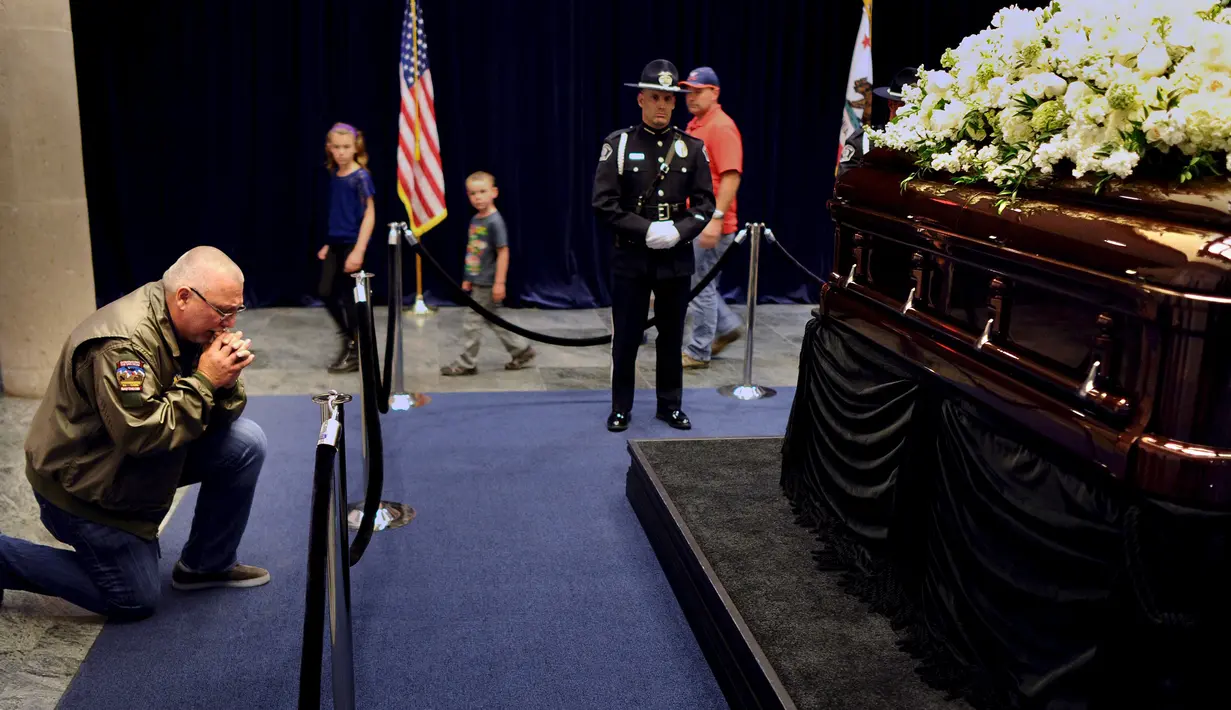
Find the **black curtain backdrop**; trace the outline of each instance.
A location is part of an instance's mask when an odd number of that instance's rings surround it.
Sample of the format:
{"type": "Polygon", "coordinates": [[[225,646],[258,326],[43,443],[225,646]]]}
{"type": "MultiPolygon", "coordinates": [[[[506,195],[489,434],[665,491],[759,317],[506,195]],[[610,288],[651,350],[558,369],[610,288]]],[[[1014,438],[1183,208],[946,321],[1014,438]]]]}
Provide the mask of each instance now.
{"type": "MultiPolygon", "coordinates": [[[[684,72],[702,63],[715,67],[724,84],[722,103],[744,133],[745,173],[739,196],[741,221],[765,221],[787,248],[816,273],[829,273],[833,231],[825,206],[832,184],[843,92],[861,10],[861,2],[689,2],[685,0],[544,0],[540,2],[422,0],[435,90],[449,217],[424,237],[438,259],[460,272],[469,208],[463,178],[476,169],[494,173],[501,191],[497,204],[511,228],[510,304],[563,308],[609,305],[609,236],[596,225],[588,200],[602,137],[639,119],[634,90],[624,87],[651,58],[668,57],[684,72]]],[[[160,274],[183,250],[204,243],[231,253],[245,271],[249,306],[310,304],[318,266],[313,254],[324,225],[324,132],[338,120],[365,131],[376,186],[377,226],[366,262],[377,301],[385,301],[386,223],[408,219],[396,195],[397,65],[404,0],[285,0],[202,2],[111,2],[72,0],[72,14],[97,301],[104,304],[160,274]]],[[[944,48],[986,25],[1000,2],[879,0],[873,11],[875,83],[884,83],[901,65],[936,64],[944,48]]],[[[760,297],[765,302],[816,302],[818,289],[774,250],[763,250],[760,297]]],[[[726,297],[743,299],[747,259],[737,259],[719,281],[726,297]]],[[[446,294],[435,274],[425,270],[425,292],[446,294]]],[[[674,122],[683,127],[690,118],[681,100],[674,122]]],[[[405,263],[407,291],[413,290],[414,261],[405,263]]]]}

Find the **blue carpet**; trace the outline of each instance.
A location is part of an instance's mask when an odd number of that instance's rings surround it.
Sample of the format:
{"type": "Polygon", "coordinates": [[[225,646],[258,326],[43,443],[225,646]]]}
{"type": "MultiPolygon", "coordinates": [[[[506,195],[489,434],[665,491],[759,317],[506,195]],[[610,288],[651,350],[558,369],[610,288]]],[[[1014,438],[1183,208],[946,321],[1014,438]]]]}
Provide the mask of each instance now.
{"type": "MultiPolygon", "coordinates": [[[[727,706],[624,493],[628,438],[782,435],[794,390],[788,387],[772,399],[741,403],[708,390],[687,391],[684,405],[695,423],[692,432],[677,432],[652,418],[653,394],[640,392],[631,428],[622,436],[604,430],[609,394],[599,391],[440,394],[423,410],[382,415],[387,466],[385,499],[409,503],[419,516],[405,528],[379,533],[352,574],[357,702],[364,708],[721,708],[727,706]]],[[[170,570],[188,534],[196,493],[190,490],[163,535],[164,601],[154,618],[136,624],[107,624],[62,701],[65,708],[294,708],[296,701],[312,465],[320,409],[306,397],[254,397],[246,413],[265,428],[271,446],[240,557],[271,570],[273,582],[259,589],[179,593],[169,587],[170,570]]],[[[360,498],[358,407],[347,407],[351,500],[360,498]]]]}

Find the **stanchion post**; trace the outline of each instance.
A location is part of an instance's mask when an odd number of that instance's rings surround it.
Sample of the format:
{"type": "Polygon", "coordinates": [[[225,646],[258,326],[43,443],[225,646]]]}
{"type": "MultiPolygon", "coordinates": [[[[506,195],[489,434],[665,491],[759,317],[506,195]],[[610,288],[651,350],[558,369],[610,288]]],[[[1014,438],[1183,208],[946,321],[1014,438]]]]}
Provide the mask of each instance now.
{"type": "MultiPolygon", "coordinates": [[[[362,491],[367,491],[370,472],[370,454],[368,444],[368,423],[366,415],[366,407],[362,406],[366,389],[361,372],[360,387],[363,476],[362,491]]],[[[370,278],[374,275],[361,270],[352,275],[355,279],[354,298],[357,309],[371,302],[371,293],[370,278]]],[[[405,513],[391,511],[389,502],[382,500],[376,514],[376,531],[382,530],[389,522],[401,518],[405,513]]],[[[363,515],[364,500],[349,504],[350,513],[346,516],[351,530],[358,530],[363,515]]],[[[364,354],[364,338],[359,337],[359,347],[360,363],[368,362],[364,354]]],[[[430,400],[419,394],[415,399],[419,402],[416,406],[421,406],[430,400]]],[[[378,361],[378,353],[374,352],[372,362],[378,361]]],[[[406,507],[406,511],[413,514],[413,509],[406,507]]],[[[374,424],[379,427],[379,421],[374,424]]],[[[377,373],[378,381],[381,376],[377,373]]]]}
{"type": "MultiPolygon", "coordinates": [[[[351,275],[355,278],[354,301],[358,310],[364,304],[370,304],[370,279],[373,274],[360,270],[351,275]]],[[[369,455],[367,441],[367,432],[366,407],[360,405],[363,438],[363,464],[364,484],[362,490],[366,491],[369,469],[369,455]]],[[[358,341],[361,367],[366,360],[363,351],[365,338],[359,336],[358,341]]],[[[365,384],[361,373],[360,382],[360,403],[365,402],[365,384]]],[[[373,353],[373,361],[379,361],[378,353],[373,353]]]]}
{"type": "MultiPolygon", "coordinates": [[[[335,468],[330,485],[327,557],[327,601],[330,622],[331,658],[333,693],[333,707],[339,710],[351,710],[355,707],[354,694],[353,645],[350,608],[349,561],[349,535],[346,530],[346,494],[343,483],[335,468]]],[[[339,411],[352,397],[332,389],[329,394],[313,397],[321,405],[322,427],[322,441],[336,446],[340,440],[339,411]]],[[[338,456],[346,456],[340,446],[338,456]]]]}
{"type": "Polygon", "coordinates": [[[403,411],[415,407],[415,398],[405,391],[404,380],[404,353],[402,305],[403,289],[402,224],[394,222],[389,224],[388,244],[394,248],[391,258],[393,259],[393,279],[390,285],[389,308],[395,309],[395,332],[393,365],[394,369],[389,406],[390,410],[403,411]]]}
{"type": "Polygon", "coordinates": [[[761,223],[753,223],[746,226],[750,242],[749,277],[747,291],[747,306],[746,325],[747,335],[742,384],[736,385],[726,385],[718,389],[720,394],[742,400],[755,400],[775,396],[776,390],[754,384],[752,380],[752,363],[754,347],[755,316],[758,288],[759,260],[760,246],[765,225],[761,223]]]}

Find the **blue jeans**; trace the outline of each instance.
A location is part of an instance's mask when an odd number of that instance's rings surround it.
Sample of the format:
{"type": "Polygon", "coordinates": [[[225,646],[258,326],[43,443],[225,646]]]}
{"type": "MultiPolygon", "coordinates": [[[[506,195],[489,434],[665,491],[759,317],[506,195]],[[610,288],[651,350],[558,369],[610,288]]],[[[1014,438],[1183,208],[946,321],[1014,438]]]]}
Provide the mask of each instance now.
{"type": "MultiPolygon", "coordinates": [[[[131,533],[74,516],[53,505],[36,493],[43,524],[55,538],[75,549],[68,551],[0,535],[0,587],[59,597],[92,612],[121,620],[136,620],[153,614],[160,596],[159,561],[161,554],[158,540],[147,540],[131,533]]],[[[191,570],[202,572],[224,571],[236,565],[236,552],[247,524],[257,480],[267,448],[265,433],[255,422],[241,417],[226,427],[212,428],[189,448],[179,485],[201,484],[189,539],[182,551],[180,561],[191,570]]]]}
{"type": "MultiPolygon", "coordinates": [[[[711,346],[716,335],[725,335],[743,326],[742,319],[730,309],[718,292],[717,277],[689,303],[688,312],[693,318],[692,331],[683,352],[695,360],[708,362],[711,358],[711,346]]],[[[704,249],[694,240],[695,272],[692,281],[693,288],[715,266],[723,254],[733,244],[734,232],[722,235],[717,246],[712,249],[704,249]]]]}

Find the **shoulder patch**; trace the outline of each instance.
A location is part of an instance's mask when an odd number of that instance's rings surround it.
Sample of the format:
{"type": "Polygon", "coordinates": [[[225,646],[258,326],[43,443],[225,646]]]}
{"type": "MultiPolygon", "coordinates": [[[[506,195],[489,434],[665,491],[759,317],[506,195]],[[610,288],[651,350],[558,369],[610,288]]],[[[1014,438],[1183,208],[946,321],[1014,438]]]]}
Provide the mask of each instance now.
{"type": "Polygon", "coordinates": [[[121,392],[141,392],[146,375],[145,363],[135,360],[122,360],[117,363],[116,370],[117,381],[121,392]]]}
{"type": "Polygon", "coordinates": [[[599,162],[603,162],[607,160],[612,156],[613,150],[610,143],[604,142],[601,151],[600,155],[599,162]]]}
{"type": "Polygon", "coordinates": [[[706,162],[712,162],[708,154],[708,152],[703,142],[702,144],[701,151],[705,158],[706,162]]]}

